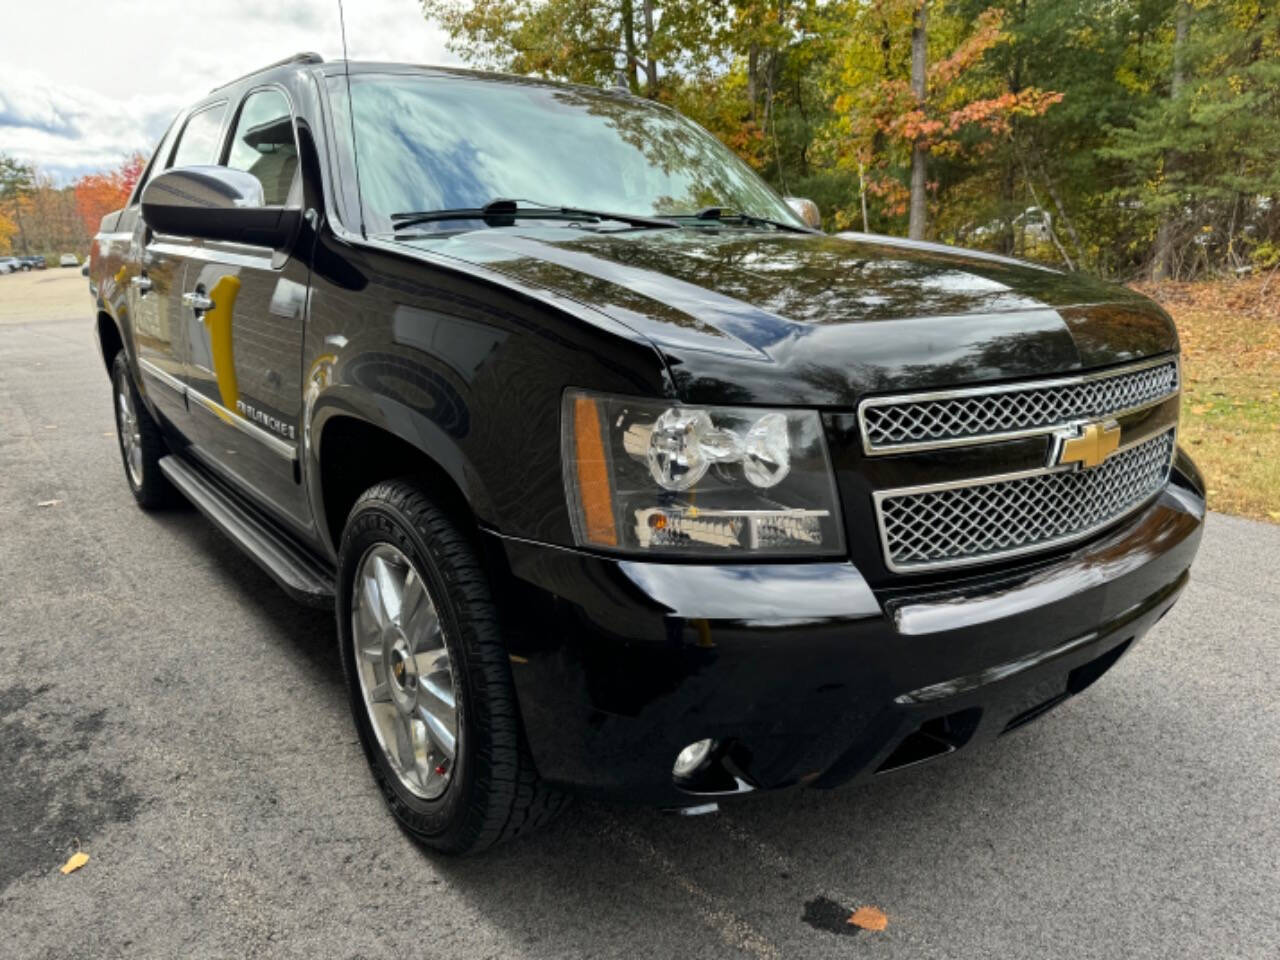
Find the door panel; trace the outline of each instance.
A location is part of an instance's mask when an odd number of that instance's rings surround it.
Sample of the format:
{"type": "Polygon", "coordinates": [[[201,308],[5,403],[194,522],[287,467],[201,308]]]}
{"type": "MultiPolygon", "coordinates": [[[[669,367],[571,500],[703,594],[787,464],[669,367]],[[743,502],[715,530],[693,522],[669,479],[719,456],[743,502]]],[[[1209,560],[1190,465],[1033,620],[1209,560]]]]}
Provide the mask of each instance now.
{"type": "Polygon", "coordinates": [[[190,422],[183,392],[186,348],[185,335],[179,310],[184,268],[182,244],[170,238],[153,236],[139,217],[134,228],[127,271],[130,275],[127,299],[143,389],[161,414],[184,434],[189,430],[190,422]]]}
{"type": "Polygon", "coordinates": [[[279,264],[270,251],[241,245],[207,243],[188,252],[184,291],[202,299],[184,305],[189,360],[185,373],[193,406],[194,442],[202,457],[241,484],[250,493],[289,516],[300,528],[310,528],[309,512],[296,469],[301,398],[300,367],[307,284],[306,266],[291,258],[279,264]]]}

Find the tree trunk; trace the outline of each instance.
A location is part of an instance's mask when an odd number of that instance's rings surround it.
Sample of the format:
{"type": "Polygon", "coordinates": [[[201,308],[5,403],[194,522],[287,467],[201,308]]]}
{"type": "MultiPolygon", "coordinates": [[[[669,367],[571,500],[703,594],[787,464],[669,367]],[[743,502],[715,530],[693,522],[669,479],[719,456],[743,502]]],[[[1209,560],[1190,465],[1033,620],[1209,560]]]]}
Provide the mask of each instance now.
{"type": "MultiPolygon", "coordinates": [[[[917,140],[912,149],[911,183],[908,233],[911,239],[924,240],[927,224],[927,209],[926,198],[927,176],[926,164],[928,149],[922,140],[917,140]]],[[[923,107],[926,94],[927,49],[927,0],[919,0],[912,32],[911,69],[911,88],[918,102],[923,107]]]]}
{"type": "Polygon", "coordinates": [[[870,233],[864,173],[864,162],[859,158],[859,183],[860,201],[863,230],[864,233],[870,233]]]}
{"type": "MultiPolygon", "coordinates": [[[[1188,0],[1178,0],[1175,10],[1175,31],[1170,89],[1170,101],[1178,101],[1185,81],[1185,51],[1191,16],[1191,8],[1188,0]]],[[[1177,216],[1177,209],[1163,212],[1158,229],[1152,269],[1152,280],[1157,281],[1171,277],[1176,270],[1174,244],[1174,222],[1177,216]]],[[[1168,151],[1164,161],[1164,173],[1166,178],[1176,169],[1177,157],[1175,151],[1168,151]]]]}
{"type": "Polygon", "coordinates": [[[633,94],[639,94],[638,63],[638,56],[636,47],[633,0],[621,0],[621,17],[624,47],[627,60],[625,72],[629,88],[633,94]]]}
{"type": "Polygon", "coordinates": [[[646,57],[645,61],[646,83],[645,96],[651,99],[656,99],[658,95],[658,81],[657,64],[654,54],[654,0],[643,0],[643,11],[645,34],[645,47],[646,57]]]}

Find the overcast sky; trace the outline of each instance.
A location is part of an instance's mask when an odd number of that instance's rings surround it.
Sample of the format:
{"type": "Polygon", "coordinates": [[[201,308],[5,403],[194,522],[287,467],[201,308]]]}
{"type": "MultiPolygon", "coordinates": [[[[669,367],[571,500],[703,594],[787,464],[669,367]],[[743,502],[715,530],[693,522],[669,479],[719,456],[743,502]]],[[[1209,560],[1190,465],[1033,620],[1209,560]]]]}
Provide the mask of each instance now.
{"type": "MultiPolygon", "coordinates": [[[[0,22],[0,151],[34,163],[63,182],[89,171],[114,166],[131,150],[151,151],[175,112],[214,86],[298,51],[316,51],[328,59],[341,59],[342,51],[336,0],[22,0],[5,0],[0,22]]],[[[445,35],[423,19],[417,0],[344,0],[351,58],[440,64],[458,62],[445,48],[445,35]]]]}

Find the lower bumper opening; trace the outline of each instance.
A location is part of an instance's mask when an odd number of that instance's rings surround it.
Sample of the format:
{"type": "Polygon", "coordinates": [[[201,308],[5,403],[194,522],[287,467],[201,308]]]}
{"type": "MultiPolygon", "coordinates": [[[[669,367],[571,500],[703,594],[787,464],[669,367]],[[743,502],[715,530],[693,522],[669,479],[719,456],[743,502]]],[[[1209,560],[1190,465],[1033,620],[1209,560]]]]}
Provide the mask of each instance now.
{"type": "Polygon", "coordinates": [[[981,708],[973,707],[924,722],[917,730],[905,737],[877,769],[877,774],[921,763],[955,751],[966,744],[977,728],[982,714],[981,708]]]}
{"type": "Polygon", "coordinates": [[[1133,642],[1134,637],[1130,637],[1106,652],[1090,661],[1071,670],[1067,675],[1066,690],[1018,714],[1008,721],[1001,734],[1007,733],[1038,718],[1069,698],[1081,692],[1093,683],[1115,664],[1133,642]]]}

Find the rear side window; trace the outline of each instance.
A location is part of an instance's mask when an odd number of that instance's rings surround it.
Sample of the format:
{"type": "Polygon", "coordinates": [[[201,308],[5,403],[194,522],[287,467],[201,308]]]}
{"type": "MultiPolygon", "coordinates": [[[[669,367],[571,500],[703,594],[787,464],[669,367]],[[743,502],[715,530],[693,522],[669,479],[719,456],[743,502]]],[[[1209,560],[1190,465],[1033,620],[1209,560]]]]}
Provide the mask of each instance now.
{"type": "Polygon", "coordinates": [[[254,91],[246,98],[240,112],[226,165],[252,174],[262,183],[266,205],[286,205],[297,167],[297,151],[289,102],[280,91],[272,89],[254,91]]]}
{"type": "Polygon", "coordinates": [[[218,104],[193,115],[188,119],[179,139],[174,157],[170,166],[175,167],[216,163],[223,115],[225,111],[225,104],[218,104]]]}

